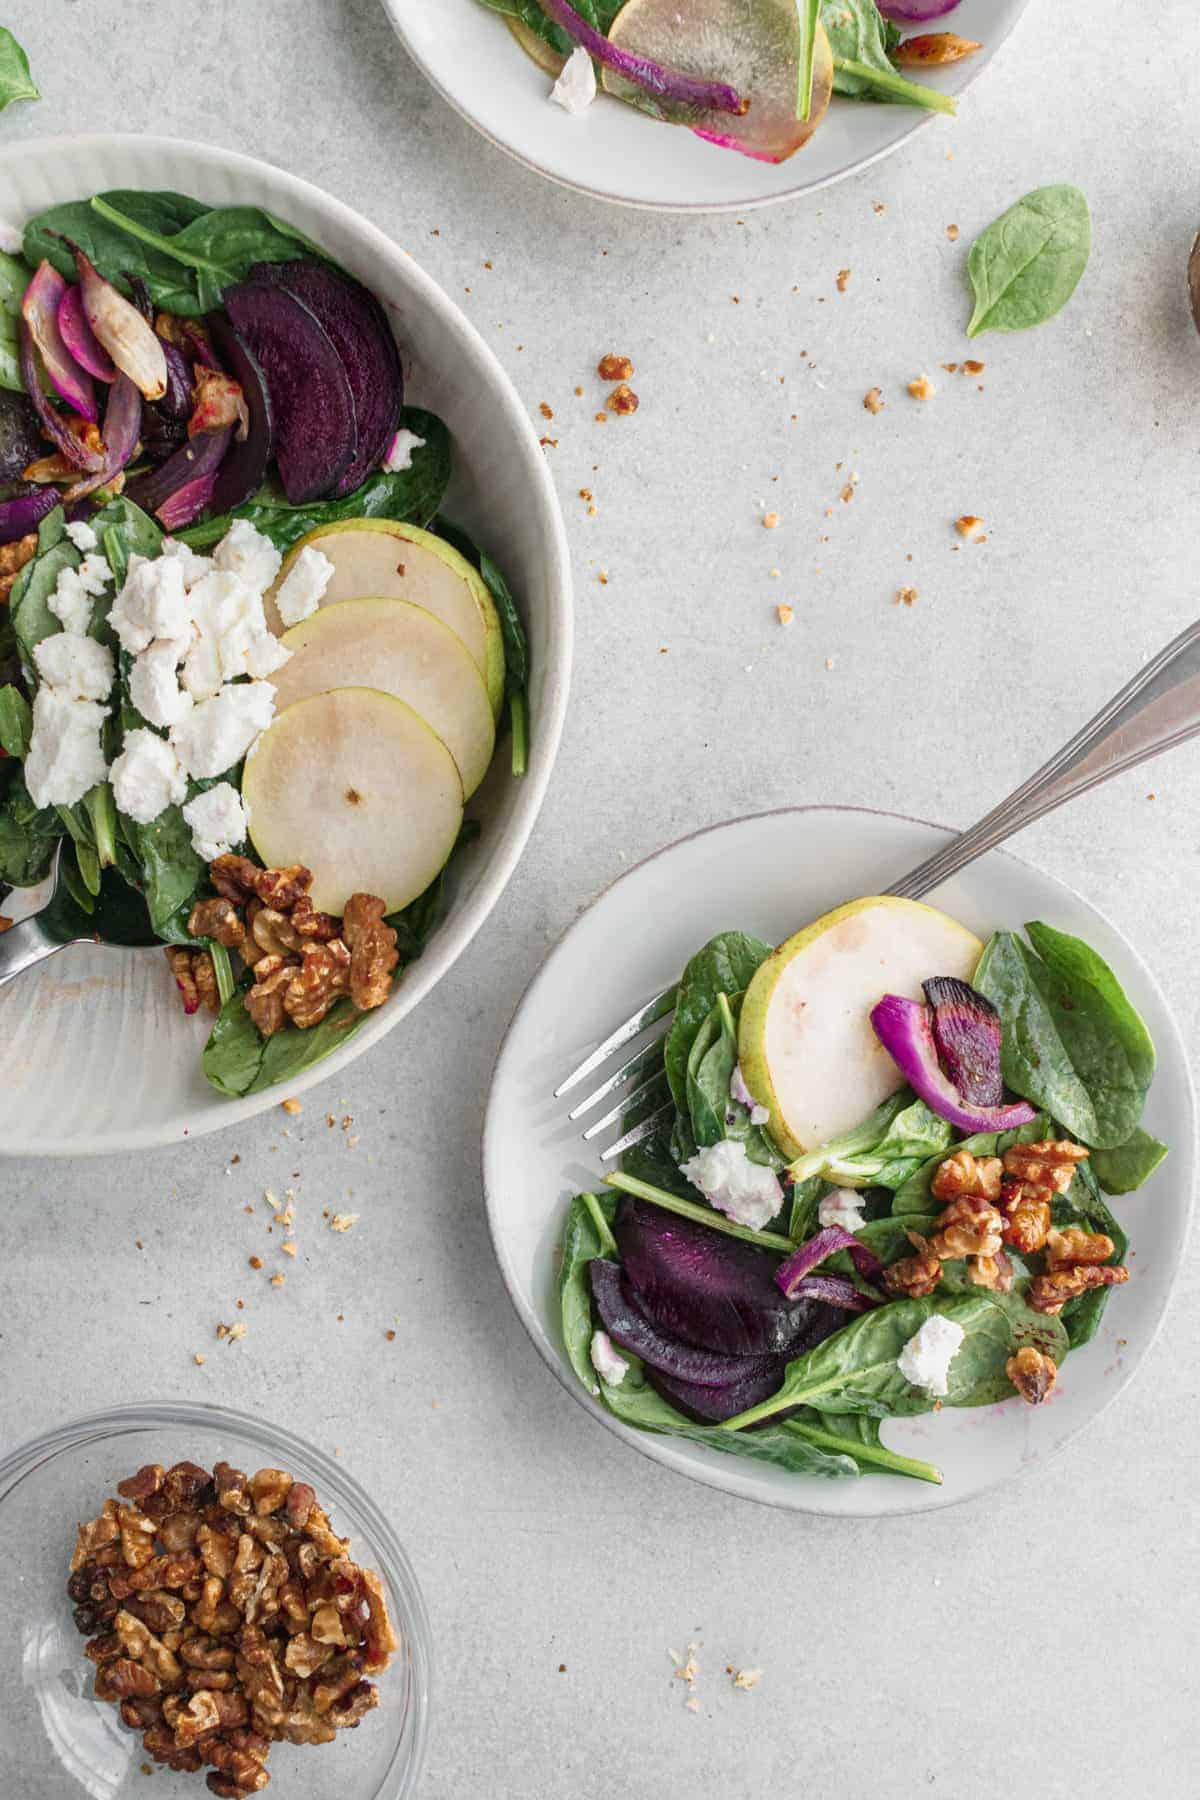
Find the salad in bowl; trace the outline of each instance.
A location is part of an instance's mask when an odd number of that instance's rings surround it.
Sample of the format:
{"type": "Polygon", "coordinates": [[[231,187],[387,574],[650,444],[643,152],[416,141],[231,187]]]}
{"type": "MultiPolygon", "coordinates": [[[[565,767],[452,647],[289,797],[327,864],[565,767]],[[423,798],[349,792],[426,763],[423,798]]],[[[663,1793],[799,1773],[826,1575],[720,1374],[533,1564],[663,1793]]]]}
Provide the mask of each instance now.
{"type": "Polygon", "coordinates": [[[405,404],[402,352],[380,300],[300,232],[257,206],[208,206],[179,193],[123,189],[56,206],[31,218],[0,262],[0,924],[6,893],[50,881],[84,937],[162,943],[186,1011],[215,1014],[202,1066],[218,1092],[241,1097],[287,1078],[337,1048],[389,994],[438,921],[448,863],[477,828],[466,814],[508,721],[513,774],[526,768],[528,651],[521,619],[499,567],[438,513],[451,472],[451,438],[438,416],[405,404]]]}
{"type": "Polygon", "coordinates": [[[1039,922],[981,940],[954,918],[916,901],[872,896],[837,907],[774,947],[741,931],[723,931],[694,954],[677,984],[669,1030],[645,1055],[646,1082],[627,1120],[620,1170],[570,1201],[559,1236],[558,1293],[563,1344],[578,1383],[623,1424],[801,1475],[836,1479],[878,1473],[939,1484],[939,1468],[883,1444],[884,1422],[947,1409],[1054,1404],[1065,1364],[1094,1339],[1112,1292],[1129,1280],[1128,1239],[1108,1200],[1140,1187],[1168,1152],[1140,1123],[1157,1061],[1149,1032],[1108,964],[1082,939],[1039,922]]]}

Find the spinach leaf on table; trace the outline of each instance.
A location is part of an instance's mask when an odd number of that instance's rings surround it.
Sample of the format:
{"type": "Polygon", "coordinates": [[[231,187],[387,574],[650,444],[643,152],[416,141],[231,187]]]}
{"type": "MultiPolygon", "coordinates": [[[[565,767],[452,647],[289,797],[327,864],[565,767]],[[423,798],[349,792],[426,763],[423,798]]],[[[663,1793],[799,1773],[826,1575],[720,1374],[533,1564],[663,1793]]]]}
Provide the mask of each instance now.
{"type": "Polygon", "coordinates": [[[716,1005],[718,995],[743,993],[757,969],[771,953],[771,946],[749,935],[735,930],[718,934],[689,960],[677,987],[673,1023],[664,1041],[664,1056],[669,1085],[678,1110],[687,1113],[687,1065],[694,1039],[716,1005]]]}
{"type": "Polygon", "coordinates": [[[10,30],[0,25],[0,112],[17,100],[39,100],[40,94],[33,80],[27,55],[10,30]]]}
{"type": "Polygon", "coordinates": [[[988,329],[1011,332],[1038,325],[1053,317],[1068,303],[1085,270],[1091,250],[1091,223],[1086,198],[1078,188],[1067,183],[1041,187],[1026,194],[982,232],[969,251],[967,266],[976,301],[966,334],[971,338],[988,329]]]}
{"type": "Polygon", "coordinates": [[[198,551],[207,551],[225,535],[234,519],[247,519],[285,553],[299,538],[314,530],[345,519],[375,517],[428,527],[438,510],[451,474],[451,441],[448,429],[437,416],[419,408],[405,407],[399,423],[425,440],[425,448],[414,450],[411,469],[390,473],[378,469],[354,492],[341,498],[290,505],[281,493],[267,488],[232,512],[207,519],[176,534],[184,542],[198,551]]]}
{"type": "Polygon", "coordinates": [[[1094,1150],[1089,1163],[1101,1189],[1110,1195],[1123,1195],[1134,1191],[1146,1181],[1168,1154],[1168,1147],[1139,1126],[1122,1145],[1094,1150]]]}

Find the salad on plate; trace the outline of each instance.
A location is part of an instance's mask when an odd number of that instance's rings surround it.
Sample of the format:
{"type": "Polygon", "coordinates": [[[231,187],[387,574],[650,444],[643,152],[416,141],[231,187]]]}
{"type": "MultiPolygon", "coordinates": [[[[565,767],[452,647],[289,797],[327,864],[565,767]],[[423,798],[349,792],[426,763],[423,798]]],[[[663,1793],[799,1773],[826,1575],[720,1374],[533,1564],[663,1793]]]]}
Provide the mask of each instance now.
{"type": "Polygon", "coordinates": [[[698,950],[681,975],[668,1032],[646,1054],[647,1079],[630,1106],[619,1173],[571,1201],[561,1231],[558,1281],[564,1348],[578,1381],[623,1423],[822,1478],[882,1473],[938,1483],[938,1468],[889,1449],[880,1438],[883,1421],[952,1408],[1052,1403],[1066,1361],[1096,1337],[1111,1291],[1128,1281],[1128,1239],[1106,1197],[1133,1192],[1168,1152],[1140,1123],[1155,1067],[1154,1043],[1111,969],[1087,943],[1039,921],[984,942],[951,917],[916,901],[872,896],[836,908],[774,948],[740,931],[724,931],[698,950]]]}
{"type": "Polygon", "coordinates": [[[684,126],[714,145],[774,164],[788,160],[812,138],[835,95],[858,101],[911,105],[952,115],[954,98],[908,73],[946,66],[979,52],[983,45],[951,30],[926,28],[956,10],[959,0],[605,0],[479,0],[481,4],[502,15],[519,46],[555,80],[549,96],[570,114],[584,113],[600,91],[663,122],[684,126]]]}
{"type": "Polygon", "coordinates": [[[479,829],[464,811],[487,773],[507,715],[514,775],[524,772],[528,742],[527,647],[517,608],[497,565],[439,513],[451,471],[451,436],[435,414],[405,404],[401,352],[380,299],[293,228],[253,206],[215,207],[175,193],[125,191],[63,204],[27,221],[15,248],[0,252],[0,894],[54,882],[54,904],[72,907],[79,937],[163,943],[186,1010],[217,1014],[202,1060],[218,1090],[237,1096],[286,1080],[330,1052],[379,1004],[438,923],[450,858],[479,829]]]}

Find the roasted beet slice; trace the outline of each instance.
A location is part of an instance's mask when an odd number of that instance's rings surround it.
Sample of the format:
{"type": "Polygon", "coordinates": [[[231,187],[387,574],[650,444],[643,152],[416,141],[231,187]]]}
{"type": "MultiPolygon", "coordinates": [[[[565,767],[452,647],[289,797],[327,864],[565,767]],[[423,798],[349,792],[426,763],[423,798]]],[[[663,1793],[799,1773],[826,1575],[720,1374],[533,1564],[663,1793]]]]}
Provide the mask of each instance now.
{"type": "Polygon", "coordinates": [[[226,428],[220,431],[191,438],[159,467],[136,477],[126,490],[128,497],[145,511],[151,512],[168,531],[180,530],[195,519],[205,508],[211,506],[216,476],[232,438],[232,429],[226,428]]]}
{"type": "Polygon", "coordinates": [[[236,330],[262,370],[274,420],[274,453],[287,499],[296,505],[331,493],[352,463],[358,447],[354,399],[345,368],[329,335],[308,306],[285,289],[254,281],[231,285],[223,294],[224,304],[236,330]]]}
{"type": "Polygon", "coordinates": [[[958,978],[940,977],[927,980],[922,984],[931,1013],[931,1026],[939,1061],[965,1103],[996,1108],[1003,1102],[1003,1086],[1000,1067],[1002,1027],[998,1012],[989,999],[958,978]]]}
{"type": "Polygon", "coordinates": [[[598,1314],[610,1338],[654,1368],[681,1381],[703,1387],[723,1387],[772,1371],[778,1374],[779,1358],[731,1356],[698,1348],[666,1335],[648,1318],[617,1264],[598,1258],[589,1264],[590,1283],[598,1314]]]}
{"type": "Polygon", "coordinates": [[[330,336],[343,362],[354,398],[359,442],[355,457],[334,488],[335,496],[352,492],[382,460],[400,418],[404,391],[399,351],[382,304],[366,287],[328,263],[313,258],[255,265],[249,279],[282,287],[310,308],[330,336]]]}
{"type": "Polygon", "coordinates": [[[42,456],[45,448],[34,408],[25,395],[0,388],[0,482],[19,481],[28,465],[42,456]]]}
{"type": "Polygon", "coordinates": [[[270,396],[262,368],[228,318],[215,312],[206,321],[208,334],[217,350],[223,369],[237,380],[241,387],[249,413],[249,431],[244,441],[235,438],[219,469],[215,484],[212,504],[218,513],[229,511],[251,497],[262,486],[274,443],[274,422],[270,396]]]}
{"type": "Polygon", "coordinates": [[[646,1201],[623,1197],[614,1229],[628,1279],[642,1311],[660,1330],[697,1347],[729,1355],[800,1354],[846,1323],[846,1314],[823,1303],[802,1299],[788,1302],[774,1282],[779,1258],[739,1240],[663,1210],[646,1201]]]}
{"type": "MultiPolygon", "coordinates": [[[[786,1364],[786,1358],[755,1359],[757,1371],[723,1387],[713,1387],[681,1380],[653,1367],[647,1367],[647,1379],[661,1396],[689,1418],[704,1424],[718,1424],[767,1399],[779,1389],[786,1364]]],[[[788,1414],[781,1413],[772,1417],[768,1423],[775,1424],[788,1414]]]]}

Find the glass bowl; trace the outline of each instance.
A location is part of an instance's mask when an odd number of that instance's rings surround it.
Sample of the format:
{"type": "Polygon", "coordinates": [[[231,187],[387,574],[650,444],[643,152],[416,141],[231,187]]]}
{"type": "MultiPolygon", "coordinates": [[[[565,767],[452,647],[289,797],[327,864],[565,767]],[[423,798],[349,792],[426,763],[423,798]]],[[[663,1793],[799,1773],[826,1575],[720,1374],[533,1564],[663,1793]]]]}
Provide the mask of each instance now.
{"type": "Polygon", "coordinates": [[[93,1697],[93,1665],[85,1657],[65,1586],[78,1522],[94,1517],[119,1482],[145,1463],[193,1460],[209,1468],[222,1458],[252,1474],[260,1466],[278,1466],[311,1484],[337,1531],[352,1538],[354,1560],[379,1572],[402,1646],[378,1681],[380,1704],[359,1726],[321,1747],[271,1746],[269,1794],[291,1800],[402,1800],[416,1788],[427,1740],[431,1649],[428,1616],[410,1564],[390,1524],[368,1495],[337,1463],[298,1437],[253,1417],[214,1406],[166,1402],[125,1406],[86,1416],[57,1427],[0,1460],[0,1534],[5,1572],[0,1585],[0,1794],[7,1800],[127,1800],[206,1800],[203,1774],[176,1774],[155,1763],[152,1789],[147,1785],[141,1736],[123,1727],[115,1707],[93,1697]]]}

